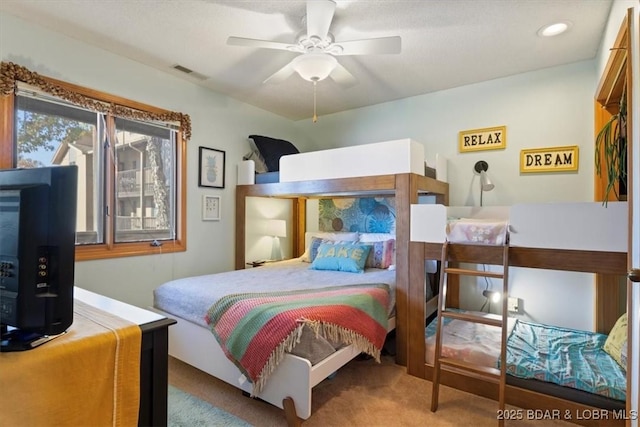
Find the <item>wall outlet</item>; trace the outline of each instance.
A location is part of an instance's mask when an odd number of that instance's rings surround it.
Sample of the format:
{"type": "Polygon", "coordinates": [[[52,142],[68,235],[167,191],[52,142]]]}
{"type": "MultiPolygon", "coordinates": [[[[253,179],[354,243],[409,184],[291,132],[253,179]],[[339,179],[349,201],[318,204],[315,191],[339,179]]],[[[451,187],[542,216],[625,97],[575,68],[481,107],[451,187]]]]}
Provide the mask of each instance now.
{"type": "Polygon", "coordinates": [[[513,297],[508,297],[507,305],[508,307],[508,311],[511,312],[519,312],[519,298],[513,297]]]}

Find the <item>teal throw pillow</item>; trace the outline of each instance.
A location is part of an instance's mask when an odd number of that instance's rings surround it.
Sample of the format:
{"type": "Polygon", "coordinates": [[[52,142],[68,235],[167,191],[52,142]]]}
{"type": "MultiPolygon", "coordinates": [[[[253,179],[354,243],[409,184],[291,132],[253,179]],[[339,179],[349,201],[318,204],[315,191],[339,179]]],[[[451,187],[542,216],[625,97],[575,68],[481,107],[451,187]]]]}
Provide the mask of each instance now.
{"type": "Polygon", "coordinates": [[[317,254],[310,267],[311,269],[320,270],[328,270],[360,273],[364,272],[364,267],[372,246],[355,243],[321,243],[318,249],[317,254]]]}

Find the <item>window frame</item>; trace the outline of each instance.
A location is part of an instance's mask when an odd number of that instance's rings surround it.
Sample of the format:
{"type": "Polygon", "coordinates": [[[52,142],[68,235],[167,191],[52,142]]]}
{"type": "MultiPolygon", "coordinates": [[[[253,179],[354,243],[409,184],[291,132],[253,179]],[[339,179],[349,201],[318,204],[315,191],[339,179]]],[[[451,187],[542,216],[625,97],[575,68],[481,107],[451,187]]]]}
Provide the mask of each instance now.
{"type": "MultiPolygon", "coordinates": [[[[175,187],[176,191],[176,237],[172,240],[162,240],[160,245],[154,245],[151,241],[115,243],[115,234],[113,220],[116,206],[115,193],[115,181],[116,165],[111,155],[106,157],[105,178],[106,183],[104,204],[110,214],[104,218],[104,232],[105,242],[100,244],[76,245],[75,256],[76,261],[80,261],[179,252],[186,252],[186,139],[181,129],[177,132],[175,153],[176,177],[175,187]]],[[[17,155],[15,128],[15,91],[8,95],[0,95],[0,169],[14,168],[17,155]]],[[[48,83],[101,102],[112,104],[159,115],[170,115],[170,111],[96,90],[65,82],[43,76],[39,76],[48,83]]]]}

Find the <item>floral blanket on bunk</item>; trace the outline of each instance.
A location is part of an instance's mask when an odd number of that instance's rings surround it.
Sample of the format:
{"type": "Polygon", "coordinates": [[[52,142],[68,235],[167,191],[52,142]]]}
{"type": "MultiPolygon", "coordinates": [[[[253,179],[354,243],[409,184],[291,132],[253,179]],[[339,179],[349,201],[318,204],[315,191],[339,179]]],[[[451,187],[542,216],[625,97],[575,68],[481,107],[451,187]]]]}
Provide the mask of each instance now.
{"type": "Polygon", "coordinates": [[[253,384],[252,396],[259,394],[270,375],[281,361],[286,351],[290,351],[298,344],[304,325],[310,326],[316,334],[329,340],[355,346],[357,350],[372,355],[378,362],[387,332],[390,295],[390,287],[386,284],[364,284],[332,287],[311,290],[259,293],[247,293],[227,295],[219,300],[209,309],[206,321],[226,355],[253,384]]]}
{"type": "Polygon", "coordinates": [[[527,322],[518,319],[507,341],[507,374],[522,378],[535,379],[581,390],[611,398],[624,401],[626,394],[626,374],[615,361],[603,349],[607,336],[602,334],[527,322]]]}

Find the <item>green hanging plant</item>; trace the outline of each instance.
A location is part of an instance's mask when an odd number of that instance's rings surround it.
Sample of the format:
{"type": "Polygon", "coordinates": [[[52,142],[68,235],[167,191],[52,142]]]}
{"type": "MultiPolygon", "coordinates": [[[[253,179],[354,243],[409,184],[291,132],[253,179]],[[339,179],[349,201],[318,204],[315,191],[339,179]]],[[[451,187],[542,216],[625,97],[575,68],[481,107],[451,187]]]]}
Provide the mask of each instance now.
{"type": "Polygon", "coordinates": [[[623,194],[620,190],[626,195],[627,167],[627,128],[626,82],[623,89],[620,101],[619,112],[613,115],[603,126],[596,137],[595,146],[595,166],[598,176],[606,176],[607,180],[607,184],[604,195],[604,200],[603,204],[606,205],[609,194],[613,191],[616,199],[620,201],[623,194]]]}

